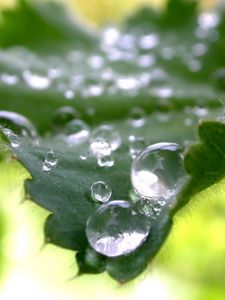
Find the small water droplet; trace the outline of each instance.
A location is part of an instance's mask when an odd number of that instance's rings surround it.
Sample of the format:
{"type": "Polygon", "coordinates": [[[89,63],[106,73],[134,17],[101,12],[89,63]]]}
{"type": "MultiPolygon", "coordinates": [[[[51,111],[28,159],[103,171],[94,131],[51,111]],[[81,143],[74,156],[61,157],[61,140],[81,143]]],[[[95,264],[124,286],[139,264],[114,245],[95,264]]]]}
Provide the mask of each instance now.
{"type": "Polygon", "coordinates": [[[121,77],[116,79],[116,84],[117,88],[121,89],[122,90],[127,91],[134,90],[134,91],[138,89],[140,84],[138,80],[136,78],[132,77],[121,77]]]}
{"type": "Polygon", "coordinates": [[[145,125],[146,121],[146,115],[145,111],[142,108],[136,107],[132,109],[131,110],[129,113],[129,123],[134,127],[141,127],[145,125]]]}
{"type": "Polygon", "coordinates": [[[98,252],[109,257],[114,257],[130,253],[140,246],[146,239],[149,233],[150,228],[149,221],[135,210],[127,201],[117,200],[119,201],[111,201],[100,206],[88,219],[86,227],[86,234],[89,242],[93,249],[98,252]]]}
{"type": "Polygon", "coordinates": [[[63,106],[56,110],[53,116],[53,122],[55,127],[63,127],[65,124],[74,119],[79,119],[80,117],[80,116],[79,112],[74,109],[73,107],[69,106],[63,106]]]}
{"type": "Polygon", "coordinates": [[[110,186],[108,186],[105,182],[101,181],[96,181],[98,182],[94,182],[91,187],[91,195],[93,200],[99,202],[107,202],[110,198],[112,194],[112,190],[111,190],[110,186]]]}
{"type": "Polygon", "coordinates": [[[202,55],[206,54],[207,50],[207,48],[205,44],[201,43],[199,43],[195,44],[192,48],[192,53],[195,54],[193,55],[198,57],[200,56],[204,56],[202,55]]]}
{"type": "Polygon", "coordinates": [[[74,91],[70,90],[66,90],[64,93],[65,98],[69,100],[73,99],[75,94],[74,95],[74,91]]]}
{"type": "Polygon", "coordinates": [[[162,98],[169,98],[173,95],[173,91],[172,87],[168,86],[163,86],[165,87],[161,86],[163,87],[157,87],[153,89],[150,90],[150,94],[157,97],[162,98]]]}
{"type": "Polygon", "coordinates": [[[38,135],[36,129],[32,123],[25,117],[17,113],[9,111],[0,111],[0,126],[5,127],[10,129],[17,135],[22,138],[22,137],[33,144],[36,145],[38,144],[38,135]]]}
{"type": "Polygon", "coordinates": [[[111,155],[106,155],[102,157],[101,156],[98,160],[98,165],[101,167],[112,167],[114,164],[114,159],[112,155],[110,154],[111,155]]]}
{"type": "Polygon", "coordinates": [[[90,133],[90,130],[88,125],[83,121],[79,119],[75,119],[67,123],[64,128],[60,131],[60,133],[69,146],[73,146],[81,144],[87,141],[89,137],[90,133]]]}
{"type": "Polygon", "coordinates": [[[96,139],[92,140],[91,139],[90,148],[90,152],[94,157],[99,158],[110,155],[112,151],[112,150],[109,143],[107,142],[109,141],[101,137],[97,137],[96,139]]]}
{"type": "Polygon", "coordinates": [[[96,55],[91,56],[88,60],[88,63],[91,68],[96,69],[100,69],[102,68],[104,64],[104,60],[103,57],[96,55]]]}
{"type": "Polygon", "coordinates": [[[50,87],[51,83],[51,79],[49,77],[37,74],[32,73],[30,70],[25,70],[22,75],[24,80],[28,86],[34,89],[40,90],[44,90],[50,87]]]}
{"type": "Polygon", "coordinates": [[[200,14],[198,18],[198,22],[201,28],[208,29],[206,30],[214,28],[219,24],[220,20],[218,13],[214,12],[204,12],[200,14]]]}
{"type": "Polygon", "coordinates": [[[53,150],[49,150],[46,154],[45,159],[42,166],[42,170],[47,172],[48,171],[49,171],[54,167],[57,165],[58,161],[58,157],[53,150]]]}
{"type": "Polygon", "coordinates": [[[79,156],[81,160],[86,160],[88,156],[87,154],[82,154],[79,156]]]}
{"type": "MultiPolygon", "coordinates": [[[[114,151],[118,149],[121,145],[121,138],[118,131],[113,127],[113,126],[104,124],[98,127],[94,130],[93,131],[91,135],[91,143],[95,142],[97,139],[101,139],[106,141],[109,145],[111,149],[111,151],[114,151]]],[[[108,154],[110,154],[109,152],[108,154]]]]}
{"type": "Polygon", "coordinates": [[[154,56],[152,55],[142,55],[138,57],[137,62],[138,66],[140,66],[142,68],[146,68],[150,67],[154,65],[156,60],[154,56]]]}
{"type": "Polygon", "coordinates": [[[137,194],[144,198],[150,199],[160,197],[167,200],[174,196],[178,190],[179,184],[183,179],[185,175],[183,164],[183,158],[181,153],[181,149],[179,145],[174,143],[160,143],[149,146],[137,155],[132,164],[131,171],[131,179],[133,187],[137,194]]]}
{"type": "Polygon", "coordinates": [[[138,136],[130,135],[128,139],[129,143],[129,153],[132,159],[133,159],[146,147],[146,143],[144,137],[138,136]]]}
{"type": "Polygon", "coordinates": [[[159,42],[159,38],[157,34],[152,33],[152,34],[141,36],[139,40],[139,47],[142,49],[146,50],[154,48],[157,46],[158,46],[159,42]]]}
{"type": "Polygon", "coordinates": [[[17,84],[19,79],[18,78],[16,75],[5,73],[4,73],[0,75],[0,81],[1,81],[6,84],[9,85],[13,85],[17,84]]]}
{"type": "Polygon", "coordinates": [[[184,125],[187,126],[192,126],[193,124],[193,119],[191,118],[186,118],[184,121],[184,125]]]}
{"type": "Polygon", "coordinates": [[[2,132],[3,130],[3,134],[4,132],[8,138],[8,139],[10,143],[13,148],[18,148],[20,146],[21,142],[21,141],[18,135],[13,133],[11,130],[8,129],[4,130],[3,128],[2,132]]]}

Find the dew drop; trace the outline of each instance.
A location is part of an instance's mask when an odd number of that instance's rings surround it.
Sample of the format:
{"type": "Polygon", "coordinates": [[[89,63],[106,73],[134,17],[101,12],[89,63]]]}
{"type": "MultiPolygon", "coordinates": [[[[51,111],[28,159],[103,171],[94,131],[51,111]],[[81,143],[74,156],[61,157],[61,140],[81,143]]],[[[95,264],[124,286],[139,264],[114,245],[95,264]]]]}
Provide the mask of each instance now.
{"type": "Polygon", "coordinates": [[[75,94],[74,95],[74,91],[70,90],[66,90],[64,93],[65,98],[69,100],[73,99],[75,94]]]}
{"type": "Polygon", "coordinates": [[[114,159],[112,155],[110,154],[111,155],[106,155],[102,157],[101,156],[98,160],[98,165],[101,167],[112,167],[114,164],[114,159]]]}
{"type": "Polygon", "coordinates": [[[37,74],[35,74],[28,70],[24,70],[26,71],[23,71],[23,78],[26,84],[30,87],[34,89],[40,90],[44,90],[50,87],[51,83],[51,79],[49,77],[37,74]]]}
{"type": "Polygon", "coordinates": [[[91,187],[91,195],[93,200],[97,202],[107,202],[110,198],[112,194],[112,190],[111,190],[110,186],[108,186],[105,182],[101,181],[96,181],[98,182],[94,182],[91,187]]]}
{"type": "Polygon", "coordinates": [[[141,127],[145,125],[146,121],[146,115],[145,111],[142,108],[136,107],[132,109],[131,110],[129,113],[129,123],[134,127],[141,127]]]}
{"type": "Polygon", "coordinates": [[[42,170],[47,172],[48,171],[49,171],[54,167],[56,166],[58,162],[58,158],[54,151],[53,150],[49,150],[46,154],[45,159],[42,166],[42,170]]]}
{"type": "Polygon", "coordinates": [[[8,85],[14,85],[18,83],[18,77],[16,75],[5,73],[4,73],[0,75],[0,80],[4,83],[8,85]]]}
{"type": "Polygon", "coordinates": [[[97,158],[99,158],[110,155],[112,151],[110,145],[107,140],[101,137],[97,137],[97,138],[91,141],[90,146],[90,151],[91,155],[97,158]]]}
{"type": "Polygon", "coordinates": [[[142,49],[146,49],[144,50],[155,48],[157,45],[158,47],[159,42],[159,38],[157,34],[152,33],[152,34],[141,36],[139,40],[139,47],[142,49]]]}
{"type": "Polygon", "coordinates": [[[0,111],[0,126],[5,127],[11,129],[14,133],[20,137],[26,138],[27,140],[33,144],[38,144],[38,135],[36,129],[32,123],[25,117],[17,113],[9,111],[0,111]]]}
{"type": "Polygon", "coordinates": [[[78,145],[83,143],[87,141],[89,137],[90,133],[90,130],[88,125],[83,121],[79,119],[75,119],[67,123],[63,129],[60,132],[64,139],[68,144],[70,146],[78,145]]]}
{"type": "Polygon", "coordinates": [[[142,68],[147,68],[153,66],[155,63],[155,57],[152,55],[142,55],[138,57],[137,62],[138,66],[140,66],[142,68]]]}
{"type": "Polygon", "coordinates": [[[149,146],[137,155],[132,164],[131,171],[131,179],[133,187],[137,194],[144,198],[151,199],[151,198],[155,199],[162,198],[167,200],[175,196],[180,186],[180,182],[184,179],[185,174],[183,166],[183,160],[180,145],[173,143],[160,143],[149,146]]]}
{"type": "Polygon", "coordinates": [[[97,139],[101,139],[106,141],[109,145],[111,149],[111,151],[114,151],[118,149],[121,145],[121,138],[119,133],[113,126],[104,124],[98,127],[92,132],[91,137],[91,143],[95,142],[97,139]]]}
{"type": "Polygon", "coordinates": [[[12,132],[13,131],[7,128],[2,128],[2,132],[6,135],[10,143],[13,148],[18,148],[20,146],[21,142],[21,141],[18,135],[12,132]]]}
{"type": "Polygon", "coordinates": [[[70,121],[74,120],[72,119],[77,119],[81,116],[79,114],[73,107],[69,106],[63,106],[56,110],[53,116],[53,122],[55,127],[61,127],[63,126],[70,121]]]}
{"type": "Polygon", "coordinates": [[[129,153],[132,159],[133,159],[144,149],[146,145],[144,137],[140,136],[138,136],[130,135],[128,139],[129,145],[129,153]]]}
{"type": "Polygon", "coordinates": [[[86,227],[86,234],[89,242],[95,251],[100,253],[109,257],[114,257],[130,253],[140,246],[146,239],[149,233],[150,228],[148,220],[136,211],[129,202],[120,200],[115,201],[111,201],[100,206],[88,219],[86,227]]]}

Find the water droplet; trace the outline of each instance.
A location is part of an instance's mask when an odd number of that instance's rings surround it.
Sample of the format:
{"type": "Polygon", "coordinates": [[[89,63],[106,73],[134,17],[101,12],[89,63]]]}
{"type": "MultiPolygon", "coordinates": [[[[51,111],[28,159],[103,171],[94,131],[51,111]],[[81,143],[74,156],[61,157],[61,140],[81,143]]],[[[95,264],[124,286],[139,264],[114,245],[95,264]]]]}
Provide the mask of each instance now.
{"type": "Polygon", "coordinates": [[[132,159],[133,159],[144,149],[146,145],[144,137],[131,135],[128,139],[129,143],[129,153],[132,159]]]}
{"type": "Polygon", "coordinates": [[[97,137],[96,139],[92,140],[91,139],[90,148],[90,152],[94,157],[99,158],[110,155],[112,151],[112,150],[109,143],[107,142],[109,141],[101,137],[97,137]]]}
{"type": "Polygon", "coordinates": [[[66,90],[64,93],[65,98],[69,100],[73,99],[74,97],[74,91],[70,90],[66,90]]]}
{"type": "Polygon", "coordinates": [[[142,55],[138,57],[137,62],[138,66],[140,66],[142,68],[146,68],[150,67],[154,65],[156,60],[154,56],[152,55],[142,55]]]}
{"type": "Polygon", "coordinates": [[[24,80],[28,86],[34,89],[40,90],[44,90],[50,87],[51,83],[51,79],[49,77],[37,74],[35,74],[28,70],[24,70],[22,75],[24,80]]]}
{"type": "Polygon", "coordinates": [[[206,54],[207,50],[207,48],[205,44],[201,43],[199,43],[195,44],[192,48],[192,52],[195,56],[199,57],[200,56],[204,56],[202,55],[206,54]]]}
{"type": "Polygon", "coordinates": [[[184,125],[187,126],[192,126],[193,124],[193,119],[191,118],[186,118],[184,121],[184,125]]]}
{"type": "Polygon", "coordinates": [[[193,109],[193,113],[199,118],[203,118],[208,116],[209,114],[209,110],[207,108],[201,107],[194,107],[193,109]]]}
{"type": "Polygon", "coordinates": [[[196,60],[192,60],[188,62],[188,67],[191,72],[199,72],[201,70],[202,66],[201,62],[200,62],[196,60]]]}
{"type": "Polygon", "coordinates": [[[101,167],[112,167],[114,164],[114,160],[112,155],[110,154],[111,155],[106,155],[102,157],[101,156],[98,160],[98,165],[101,167]]]}
{"type": "Polygon", "coordinates": [[[131,110],[129,113],[129,123],[134,127],[141,127],[145,125],[146,121],[146,115],[145,111],[142,108],[136,107],[132,109],[131,110]]]}
{"type": "Polygon", "coordinates": [[[168,86],[163,86],[165,87],[158,87],[150,90],[150,94],[160,98],[168,98],[172,96],[173,95],[173,91],[172,87],[168,86]]]}
{"type": "Polygon", "coordinates": [[[152,33],[152,34],[141,36],[139,40],[139,47],[142,49],[148,50],[149,49],[156,48],[154,47],[158,46],[159,42],[159,38],[157,34],[152,33]]]}
{"type": "Polygon", "coordinates": [[[98,252],[109,257],[114,257],[130,253],[132,252],[142,244],[148,236],[150,228],[148,220],[140,214],[126,201],[119,200],[117,201],[112,201],[102,205],[89,217],[86,227],[86,235],[91,246],[98,252]]]}
{"type": "Polygon", "coordinates": [[[8,74],[9,73],[4,73],[0,75],[0,81],[1,81],[6,84],[9,85],[14,85],[18,83],[18,77],[16,75],[8,74]]]}
{"type": "Polygon", "coordinates": [[[53,150],[49,150],[46,154],[45,159],[42,166],[42,170],[47,172],[48,171],[49,171],[54,167],[56,166],[58,162],[58,158],[56,154],[55,154],[53,150]]]}
{"type": "Polygon", "coordinates": [[[166,47],[162,49],[161,54],[161,55],[164,60],[170,60],[175,57],[175,53],[176,54],[173,48],[167,47],[166,47]]]}
{"type": "Polygon", "coordinates": [[[96,181],[98,182],[94,182],[91,187],[91,195],[93,200],[99,202],[107,202],[110,198],[112,194],[112,190],[111,190],[110,186],[108,186],[105,182],[101,181],[96,181]]]}
{"type": "Polygon", "coordinates": [[[81,160],[86,160],[88,156],[88,154],[82,154],[79,156],[81,160]]]}
{"type": "Polygon", "coordinates": [[[80,115],[79,114],[73,107],[69,106],[63,106],[56,110],[56,111],[53,116],[53,122],[55,127],[63,127],[65,124],[74,119],[79,119],[80,115]]]}
{"type": "Polygon", "coordinates": [[[21,141],[18,135],[14,133],[13,132],[13,131],[7,128],[1,128],[2,132],[6,135],[10,143],[13,148],[18,148],[20,146],[21,142],[21,141]]]}
{"type": "Polygon", "coordinates": [[[79,119],[75,119],[67,123],[64,128],[60,131],[60,133],[63,137],[66,142],[67,142],[69,146],[72,146],[84,143],[85,142],[88,140],[90,134],[90,130],[88,125],[83,121],[79,119]]]}
{"type": "Polygon", "coordinates": [[[131,77],[121,77],[116,79],[116,85],[119,89],[127,91],[132,90],[136,90],[138,89],[140,84],[139,82],[140,81],[135,78],[131,77]]]}
{"type": "MultiPolygon", "coordinates": [[[[114,126],[104,124],[98,127],[92,132],[91,137],[91,143],[95,142],[97,139],[101,139],[106,141],[109,145],[111,149],[111,151],[114,151],[118,149],[121,145],[121,138],[118,131],[113,127],[114,126]]],[[[110,154],[109,152],[108,154],[110,154]]]]}
{"type": "Polygon", "coordinates": [[[174,196],[177,192],[180,183],[183,179],[185,174],[183,166],[183,159],[181,153],[181,149],[179,145],[174,143],[160,143],[149,146],[137,155],[132,164],[131,171],[131,179],[133,187],[137,194],[144,198],[148,198],[149,199],[154,198],[156,199],[160,197],[167,200],[174,196]]]}
{"type": "Polygon", "coordinates": [[[219,24],[220,20],[218,13],[214,12],[203,12],[205,13],[201,13],[198,18],[198,22],[201,28],[207,29],[211,29],[216,27],[219,24]]]}
{"type": "Polygon", "coordinates": [[[96,55],[91,56],[88,60],[88,64],[89,64],[91,68],[95,69],[99,69],[103,67],[104,63],[104,61],[103,57],[96,55]]]}
{"type": "Polygon", "coordinates": [[[26,138],[27,140],[33,144],[38,144],[38,135],[36,130],[33,124],[25,117],[17,113],[9,111],[0,111],[0,126],[5,127],[11,129],[14,133],[20,137],[26,138]]]}

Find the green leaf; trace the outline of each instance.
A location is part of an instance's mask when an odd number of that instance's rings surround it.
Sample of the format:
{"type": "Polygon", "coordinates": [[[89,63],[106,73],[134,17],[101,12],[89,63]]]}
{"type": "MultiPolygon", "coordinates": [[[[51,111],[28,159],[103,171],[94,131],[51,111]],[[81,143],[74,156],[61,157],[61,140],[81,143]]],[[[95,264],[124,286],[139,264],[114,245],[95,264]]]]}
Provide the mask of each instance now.
{"type": "Polygon", "coordinates": [[[186,204],[193,196],[201,191],[223,179],[225,172],[225,162],[224,158],[225,140],[224,141],[225,133],[225,124],[211,121],[212,122],[202,122],[199,126],[199,135],[201,142],[192,146],[187,153],[184,160],[186,171],[191,175],[191,179],[184,188],[181,193],[177,203],[177,207],[175,208],[175,212],[186,204]]]}
{"type": "Polygon", "coordinates": [[[220,25],[207,29],[207,38],[203,39],[195,35],[200,26],[195,2],[170,0],[165,11],[159,13],[146,8],[141,10],[123,24],[119,32],[120,40],[116,45],[107,46],[99,33],[92,34],[68,16],[62,8],[55,3],[41,4],[20,0],[18,7],[3,14],[3,21],[0,27],[0,68],[0,105],[2,110],[10,110],[23,114],[35,124],[40,134],[40,146],[32,144],[22,137],[20,146],[11,150],[33,177],[25,182],[26,193],[33,201],[51,212],[46,221],[44,229],[46,242],[77,251],[76,258],[81,273],[100,273],[106,270],[110,276],[120,282],[126,282],[136,277],[144,270],[160,249],[169,233],[173,222],[172,215],[183,206],[197,193],[224,177],[224,168],[220,164],[224,147],[222,138],[225,125],[217,122],[207,122],[200,125],[199,133],[203,144],[193,145],[185,156],[185,167],[191,178],[178,197],[176,207],[171,211],[167,206],[158,219],[152,221],[149,235],[145,242],[131,254],[115,258],[108,258],[97,253],[89,246],[85,232],[86,220],[99,207],[91,198],[90,187],[94,181],[102,180],[109,184],[113,191],[111,200],[131,200],[130,193],[132,189],[130,178],[131,160],[129,156],[128,135],[142,136],[148,144],[165,141],[178,142],[181,146],[197,140],[197,126],[199,117],[208,113],[208,118],[212,119],[219,114],[222,106],[218,98],[223,97],[223,73],[218,79],[214,73],[221,67],[223,43],[222,38],[224,17],[222,12],[220,25]],[[113,153],[115,162],[112,168],[100,168],[94,158],[80,159],[80,155],[87,153],[88,143],[78,147],[71,147],[63,141],[58,139],[57,132],[61,127],[54,121],[57,108],[69,105],[77,109],[79,116],[87,122],[92,130],[99,124],[111,123],[122,136],[122,147],[113,153]],[[129,119],[129,111],[134,107],[144,108],[146,124],[138,129],[131,125],[129,119]],[[42,168],[47,150],[53,150],[59,160],[57,166],[45,173],[42,168]],[[147,35],[148,44],[150,35],[150,45],[140,47],[145,41],[147,35]],[[108,79],[102,79],[104,71],[109,75],[108,79]],[[212,38],[218,30],[220,34],[217,39],[212,38]],[[129,40],[132,46],[126,49],[129,40]],[[199,55],[199,46],[203,53],[199,55]],[[145,58],[149,65],[145,66],[145,58]],[[220,55],[218,60],[216,50],[220,55]]]}

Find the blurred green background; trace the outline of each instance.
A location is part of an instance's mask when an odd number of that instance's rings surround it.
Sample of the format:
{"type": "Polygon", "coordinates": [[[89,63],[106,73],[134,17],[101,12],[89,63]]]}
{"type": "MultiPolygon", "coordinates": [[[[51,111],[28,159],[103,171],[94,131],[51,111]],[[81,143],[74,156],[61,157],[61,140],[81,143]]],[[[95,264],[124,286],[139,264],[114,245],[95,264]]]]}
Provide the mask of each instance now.
{"type": "MultiPolygon", "coordinates": [[[[77,269],[74,260],[74,253],[51,245],[43,247],[43,235],[42,231],[44,220],[48,213],[29,201],[23,202],[23,180],[28,177],[27,172],[14,160],[10,158],[0,164],[0,195],[1,199],[0,216],[1,221],[0,238],[1,246],[3,250],[0,254],[1,267],[4,271],[1,279],[0,300],[21,299],[25,300],[32,299],[53,300],[120,299],[125,299],[188,300],[225,300],[225,294],[225,189],[225,181],[217,184],[196,197],[205,201],[197,201],[193,200],[190,205],[177,215],[172,233],[160,253],[146,272],[134,282],[121,286],[114,282],[107,275],[92,276],[88,275],[78,278],[74,278],[77,269]]],[[[100,26],[107,23],[117,22],[140,5],[148,3],[157,7],[162,7],[164,1],[160,0],[76,0],[64,1],[82,20],[86,20],[91,24],[100,26]]],[[[201,1],[204,9],[212,8],[216,1],[201,1]]],[[[9,0],[0,0],[0,6],[13,5],[15,1],[9,0]]]]}

